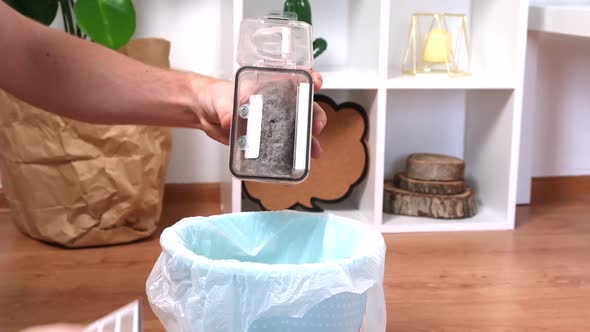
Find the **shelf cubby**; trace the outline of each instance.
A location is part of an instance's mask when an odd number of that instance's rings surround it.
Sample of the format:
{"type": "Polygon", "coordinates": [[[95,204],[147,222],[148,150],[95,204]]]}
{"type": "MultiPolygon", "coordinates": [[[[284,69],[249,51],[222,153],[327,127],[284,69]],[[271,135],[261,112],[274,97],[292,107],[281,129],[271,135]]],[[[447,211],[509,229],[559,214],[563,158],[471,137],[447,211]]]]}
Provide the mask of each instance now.
{"type": "Polygon", "coordinates": [[[521,74],[523,45],[526,35],[526,23],[524,19],[529,1],[494,0],[467,0],[447,1],[425,0],[402,0],[392,2],[390,9],[388,71],[388,87],[404,89],[431,89],[435,88],[454,89],[492,89],[515,88],[521,74]],[[402,74],[403,56],[407,46],[411,17],[413,13],[451,13],[466,14],[468,21],[468,34],[471,46],[471,76],[459,78],[450,78],[443,74],[418,75],[415,77],[402,74]]]}
{"type": "MultiPolygon", "coordinates": [[[[370,89],[354,90],[336,90],[322,90],[321,94],[329,97],[338,104],[346,102],[353,102],[362,106],[366,113],[368,122],[367,136],[364,142],[367,148],[369,159],[367,165],[368,169],[367,174],[363,181],[354,187],[347,198],[340,202],[316,202],[318,206],[328,213],[339,215],[370,223],[374,221],[375,201],[375,181],[371,175],[376,173],[370,168],[375,168],[376,162],[375,157],[378,153],[375,150],[377,136],[373,134],[372,128],[376,126],[377,122],[378,107],[377,90],[370,89]]],[[[241,197],[242,210],[247,211],[260,210],[259,206],[245,195],[241,197]]]]}
{"type": "MultiPolygon", "coordinates": [[[[312,15],[314,38],[323,37],[328,43],[328,49],[314,62],[314,69],[323,73],[324,87],[329,89],[370,88],[377,88],[378,76],[378,59],[380,24],[379,19],[379,0],[344,0],[336,2],[330,1],[310,1],[313,10],[312,15]]],[[[243,0],[243,13],[245,17],[256,17],[282,10],[283,1],[269,0],[243,0]]]]}
{"type": "Polygon", "coordinates": [[[475,191],[479,212],[475,217],[461,220],[447,220],[419,217],[421,218],[383,214],[383,229],[390,231],[406,232],[423,230],[488,229],[508,229],[513,227],[511,216],[514,212],[514,206],[511,202],[515,189],[509,185],[515,162],[512,147],[512,134],[514,130],[514,91],[509,89],[480,91],[464,90],[409,90],[389,92],[386,125],[387,129],[385,148],[384,180],[392,179],[396,173],[405,171],[407,155],[418,152],[447,154],[464,159],[466,164],[466,180],[475,191]],[[435,106],[430,100],[438,100],[435,106]]]}

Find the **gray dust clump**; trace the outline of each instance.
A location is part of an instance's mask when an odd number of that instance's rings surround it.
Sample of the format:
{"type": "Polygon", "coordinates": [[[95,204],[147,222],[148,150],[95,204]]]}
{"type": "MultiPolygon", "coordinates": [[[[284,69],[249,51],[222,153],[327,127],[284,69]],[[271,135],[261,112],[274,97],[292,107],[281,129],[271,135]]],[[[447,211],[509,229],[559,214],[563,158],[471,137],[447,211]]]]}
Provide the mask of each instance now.
{"type": "Polygon", "coordinates": [[[263,95],[263,105],[261,129],[260,151],[259,158],[255,159],[243,159],[241,162],[241,168],[244,173],[251,175],[269,177],[282,177],[291,175],[293,165],[297,88],[295,84],[288,80],[283,81],[279,81],[268,84],[259,89],[256,93],[263,95]]]}

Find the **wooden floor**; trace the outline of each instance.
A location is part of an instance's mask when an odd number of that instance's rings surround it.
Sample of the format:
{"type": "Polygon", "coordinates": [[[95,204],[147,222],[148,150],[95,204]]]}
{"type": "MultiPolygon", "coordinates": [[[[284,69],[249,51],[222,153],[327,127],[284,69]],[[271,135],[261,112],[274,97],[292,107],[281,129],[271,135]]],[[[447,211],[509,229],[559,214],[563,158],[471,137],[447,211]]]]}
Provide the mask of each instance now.
{"type": "MultiPolygon", "coordinates": [[[[590,198],[536,207],[518,207],[518,230],[501,232],[386,235],[388,248],[385,281],[388,315],[388,331],[590,331],[590,198]]],[[[160,251],[157,236],[147,241],[130,245],[98,249],[68,250],[52,247],[29,239],[17,232],[6,211],[0,213],[0,331],[16,331],[27,326],[57,321],[88,322],[136,298],[145,299],[145,281],[160,251]]],[[[165,227],[183,216],[218,213],[218,204],[212,195],[205,195],[192,204],[168,204],[163,217],[165,227]]],[[[163,331],[147,304],[145,310],[145,331],[163,331]]]]}

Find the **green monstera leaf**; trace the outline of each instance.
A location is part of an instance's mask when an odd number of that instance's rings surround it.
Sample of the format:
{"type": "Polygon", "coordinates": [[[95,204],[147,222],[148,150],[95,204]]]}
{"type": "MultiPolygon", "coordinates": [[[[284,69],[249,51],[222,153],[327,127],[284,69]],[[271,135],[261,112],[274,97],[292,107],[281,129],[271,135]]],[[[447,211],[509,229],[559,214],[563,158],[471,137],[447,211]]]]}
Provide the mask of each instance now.
{"type": "Polygon", "coordinates": [[[56,16],[58,9],[58,0],[5,0],[3,1],[23,15],[35,20],[44,25],[50,25],[54,20],[56,16]]]}
{"type": "Polygon", "coordinates": [[[117,49],[125,45],[132,36],[135,31],[136,26],[136,16],[135,9],[131,0],[77,0],[74,7],[74,11],[77,23],[81,30],[95,42],[113,49],[117,49]]]}

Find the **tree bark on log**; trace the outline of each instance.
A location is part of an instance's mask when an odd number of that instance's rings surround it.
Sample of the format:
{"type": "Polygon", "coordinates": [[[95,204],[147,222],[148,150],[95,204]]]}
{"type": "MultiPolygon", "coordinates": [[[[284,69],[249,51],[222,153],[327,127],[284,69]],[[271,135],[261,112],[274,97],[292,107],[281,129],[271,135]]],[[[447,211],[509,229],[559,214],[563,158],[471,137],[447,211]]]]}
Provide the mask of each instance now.
{"type": "Polygon", "coordinates": [[[407,177],[406,173],[398,173],[395,178],[394,183],[398,188],[412,192],[425,194],[442,195],[456,195],[465,192],[466,188],[466,183],[463,181],[434,181],[418,180],[407,177]]]}
{"type": "Polygon", "coordinates": [[[464,179],[464,174],[465,164],[463,160],[454,157],[436,154],[411,154],[407,160],[407,176],[413,179],[431,181],[460,181],[464,179]]]}
{"type": "Polygon", "coordinates": [[[435,218],[442,219],[459,219],[473,217],[477,212],[477,206],[473,190],[469,186],[464,193],[456,195],[430,195],[410,192],[402,189],[396,188],[391,181],[386,181],[384,187],[384,212],[400,215],[435,218]]]}

